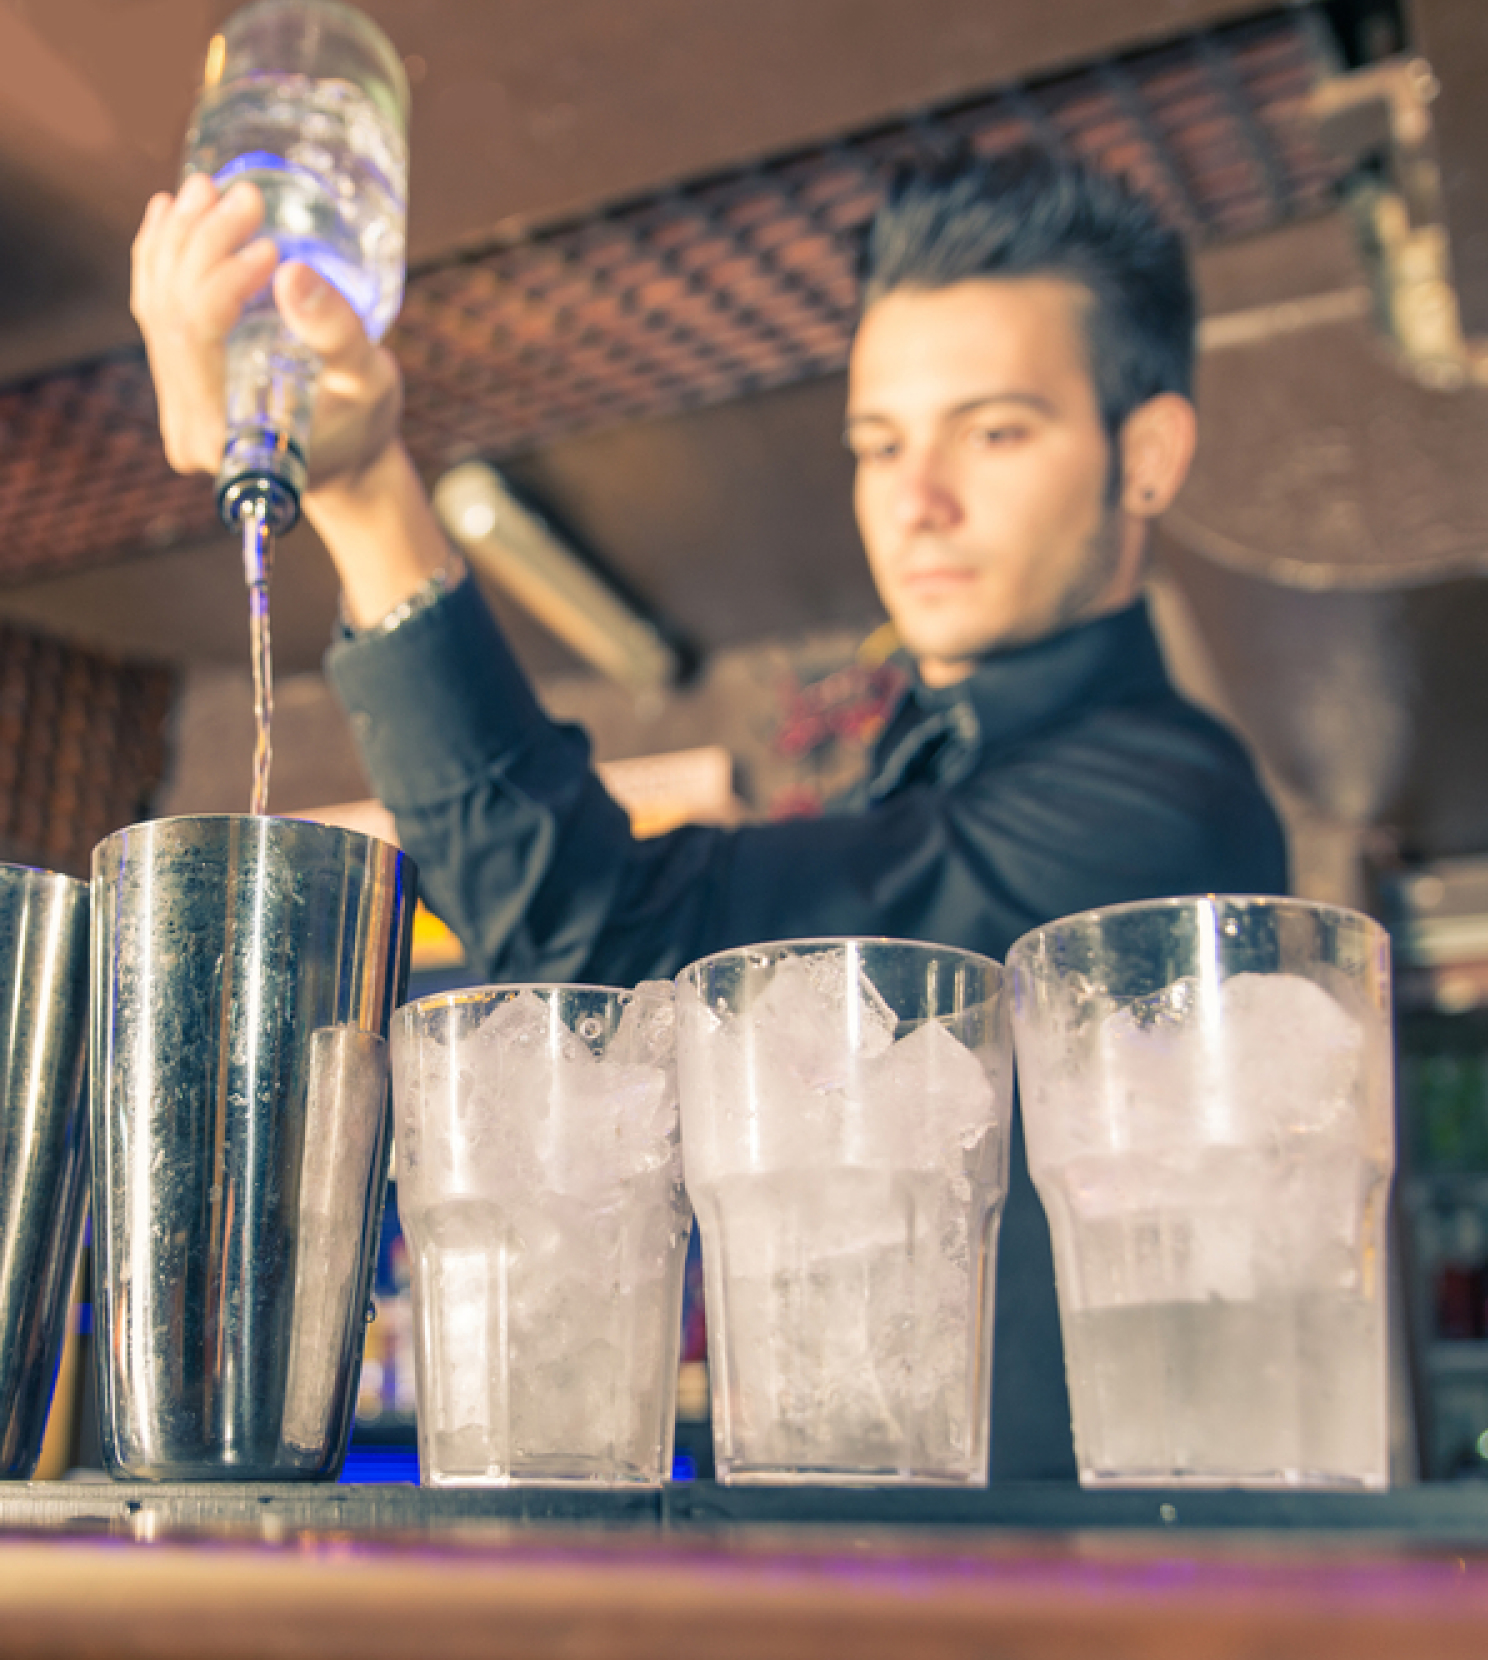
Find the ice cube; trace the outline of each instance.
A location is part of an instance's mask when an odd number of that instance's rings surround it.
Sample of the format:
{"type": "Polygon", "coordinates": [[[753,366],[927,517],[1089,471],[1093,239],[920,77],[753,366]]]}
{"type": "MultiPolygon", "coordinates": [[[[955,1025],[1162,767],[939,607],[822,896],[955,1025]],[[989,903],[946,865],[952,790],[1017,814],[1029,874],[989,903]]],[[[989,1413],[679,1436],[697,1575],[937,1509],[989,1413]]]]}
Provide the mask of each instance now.
{"type": "Polygon", "coordinates": [[[508,1043],[518,1044],[541,1043],[546,1037],[549,1024],[549,1006],[533,992],[523,989],[511,997],[501,999],[464,1037],[468,1045],[493,1046],[508,1043]]]}
{"type": "Polygon", "coordinates": [[[504,1298],[503,1253],[475,1246],[467,1249],[428,1250],[419,1266],[431,1281],[422,1300],[430,1339],[429,1372],[433,1388],[430,1414],[435,1430],[480,1428],[489,1432],[507,1379],[500,1355],[500,1317],[504,1298]]]}
{"type": "Polygon", "coordinates": [[[845,1015],[856,1053],[877,1055],[893,1042],[898,1017],[867,975],[854,948],[840,950],[810,954],[802,959],[808,979],[834,1012],[839,1011],[845,1015]]]}
{"type": "Polygon", "coordinates": [[[1361,1027],[1324,989],[1302,975],[1245,973],[1226,981],[1221,992],[1222,1019],[1234,1097],[1253,1129],[1247,1139],[1262,1135],[1271,1140],[1326,1130],[1359,1104],[1365,1058],[1365,1035],[1361,1027]]]}
{"type": "Polygon", "coordinates": [[[590,1059],[588,1067],[564,1066],[554,1070],[551,1116],[542,1126],[534,1126],[538,1148],[550,1184],[561,1192],[589,1194],[597,1204],[615,1198],[618,1185],[629,1177],[677,1158],[677,1103],[672,1071],[658,1067],[590,1059]]]}
{"type": "Polygon", "coordinates": [[[917,1168],[935,1168],[950,1162],[960,1163],[963,1153],[974,1148],[996,1122],[998,1106],[993,1084],[976,1056],[937,1021],[930,1020],[896,1042],[865,1069],[861,1079],[861,1112],[883,1127],[884,1140],[895,1148],[898,1158],[917,1168]]]}
{"type": "MultiPolygon", "coordinates": [[[[399,1123],[414,1155],[409,1173],[428,1193],[504,1200],[532,1192],[583,1194],[595,1205],[615,1202],[622,1182],[644,1171],[675,1167],[680,1181],[675,1072],[670,1063],[671,997],[646,996],[628,1028],[621,1022],[622,1052],[667,1053],[666,1065],[649,1060],[617,1061],[595,1053],[541,996],[526,990],[506,999],[463,1035],[454,1076],[435,1080],[431,1070],[399,1057],[400,1089],[406,1090],[399,1123]],[[430,1091],[431,1082],[443,1082],[444,1090],[430,1091]]],[[[440,1051],[432,1044],[417,1045],[421,1058],[440,1051]]]]}
{"type": "Polygon", "coordinates": [[[634,997],[626,1004],[616,1031],[604,1053],[606,1063],[620,1062],[655,1067],[669,1067],[674,1060],[676,1037],[676,1015],[673,988],[669,982],[643,982],[636,987],[634,997]]]}
{"type": "Polygon", "coordinates": [[[471,1189],[493,1195],[509,1193],[545,1183],[545,1167],[554,1138],[563,1134],[564,1107],[596,1063],[586,1044],[563,1024],[549,1004],[526,989],[501,1003],[467,1034],[461,1049],[461,1066],[471,1074],[472,1087],[457,1117],[445,1120],[451,1140],[458,1142],[471,1189]]]}
{"type": "Polygon", "coordinates": [[[1181,978],[1158,991],[1136,999],[1127,1005],[1119,1017],[1139,1031],[1159,1036],[1181,1034],[1190,1028],[1200,1017],[1203,1000],[1202,984],[1195,976],[1181,978]]]}
{"type": "Polygon", "coordinates": [[[396,1142],[400,1181],[414,1181],[422,1158],[421,1135],[422,1104],[427,1081],[430,1088],[437,1091],[443,1081],[426,1062],[426,1055],[432,1060],[434,1052],[432,1046],[415,1037],[406,1036],[403,1024],[395,1021],[390,1046],[390,1057],[393,1095],[396,1117],[396,1142]]]}
{"type": "Polygon", "coordinates": [[[1334,1124],[1353,1105],[1363,1077],[1365,1036],[1359,1024],[1322,988],[1301,975],[1242,973],[1218,984],[1185,977],[1102,1020],[1093,1045],[1059,1061],[1044,1053],[1027,1090],[1037,1159],[1045,1165],[1114,1150],[1153,1154],[1207,1145],[1260,1146],[1290,1135],[1320,1131],[1334,1124]]]}
{"type": "Polygon", "coordinates": [[[1226,1091],[1225,1052],[1219,1045],[1219,1004],[1212,991],[1193,978],[1183,978],[1155,993],[1136,999],[1102,1021],[1097,1038],[1094,1086],[1089,1095],[1095,1142],[1136,1151],[1149,1151],[1206,1139],[1206,1107],[1226,1091]]]}
{"type": "Polygon", "coordinates": [[[534,992],[525,989],[502,1001],[466,1036],[465,1047],[473,1063],[479,1065],[482,1058],[496,1061],[502,1071],[521,1067],[524,1061],[532,1058],[545,1065],[551,1061],[580,1062],[593,1059],[586,1044],[564,1025],[551,1005],[534,992]]]}
{"type": "Polygon", "coordinates": [[[424,1162],[430,1160],[429,1180],[441,1181],[450,1169],[452,1149],[445,1125],[453,1107],[462,1118],[474,1111],[472,1100],[478,1084],[463,1048],[449,1041],[455,1022],[443,1011],[428,1022],[409,1023],[400,1017],[393,1025],[390,1052],[400,1183],[414,1184],[425,1179],[424,1162]],[[428,1126],[437,1126],[436,1133],[426,1138],[428,1126]]]}
{"type": "Polygon", "coordinates": [[[1368,1062],[1365,1031],[1334,997],[1303,975],[1245,973],[1213,987],[1182,981],[1106,1020],[1098,1043],[1104,1071],[1089,1067],[1075,1092],[1068,1075],[1038,1097],[1030,1148],[1039,1180],[1060,1166],[1059,1189],[1077,1217],[1089,1250],[1079,1277],[1089,1303],[1252,1297],[1257,1288],[1320,1272],[1358,1208],[1354,1115],[1368,1062]],[[1082,1136],[1068,1130],[1074,1120],[1084,1121],[1082,1136]]]}
{"type": "Polygon", "coordinates": [[[841,1089],[864,1061],[883,1052],[892,1044],[896,1022],[892,1011],[868,979],[854,954],[832,952],[782,960],[776,967],[768,987],[743,1018],[743,1029],[770,1063],[807,1089],[821,1094],[841,1089]]]}

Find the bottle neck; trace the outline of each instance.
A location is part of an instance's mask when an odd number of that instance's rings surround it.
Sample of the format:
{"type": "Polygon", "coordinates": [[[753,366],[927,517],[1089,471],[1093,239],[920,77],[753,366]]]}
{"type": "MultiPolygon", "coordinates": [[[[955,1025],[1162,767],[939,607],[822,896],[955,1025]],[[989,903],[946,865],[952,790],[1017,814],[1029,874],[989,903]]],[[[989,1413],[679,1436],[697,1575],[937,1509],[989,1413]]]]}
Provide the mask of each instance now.
{"type": "Polygon", "coordinates": [[[321,365],[317,355],[291,335],[271,305],[247,314],[229,337],[227,349],[227,436],[217,483],[218,509],[227,525],[237,528],[249,503],[256,504],[269,531],[281,535],[295,524],[308,475],[307,458],[315,392],[321,365]]]}

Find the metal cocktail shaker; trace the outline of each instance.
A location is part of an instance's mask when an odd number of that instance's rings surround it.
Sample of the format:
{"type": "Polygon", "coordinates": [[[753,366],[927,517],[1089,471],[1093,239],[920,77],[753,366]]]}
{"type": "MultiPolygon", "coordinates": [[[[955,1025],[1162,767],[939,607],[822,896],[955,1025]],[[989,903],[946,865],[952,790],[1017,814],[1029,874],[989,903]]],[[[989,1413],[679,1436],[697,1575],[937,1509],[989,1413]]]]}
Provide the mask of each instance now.
{"type": "Polygon", "coordinates": [[[223,816],[153,821],[118,832],[94,850],[92,1114],[96,1349],[103,1453],[114,1474],[141,1479],[317,1479],[333,1474],[344,1455],[386,1175],[388,1018],[405,989],[416,871],[397,849],[352,832],[287,819],[223,816]]]}
{"type": "Polygon", "coordinates": [[[87,1122],[84,1090],[87,1023],[88,887],[64,874],[0,865],[0,1477],[28,1477],[39,1458],[65,1322],[82,1218],[87,1122]]]}

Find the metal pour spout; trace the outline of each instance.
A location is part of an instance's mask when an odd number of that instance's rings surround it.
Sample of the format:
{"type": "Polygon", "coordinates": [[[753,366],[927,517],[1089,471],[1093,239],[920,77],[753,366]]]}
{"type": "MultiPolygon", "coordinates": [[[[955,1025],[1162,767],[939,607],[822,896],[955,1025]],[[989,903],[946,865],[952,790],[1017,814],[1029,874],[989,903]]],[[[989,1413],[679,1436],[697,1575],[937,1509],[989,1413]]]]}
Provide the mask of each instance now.
{"type": "Polygon", "coordinates": [[[250,542],[289,532],[300,517],[300,497],[307,475],[306,465],[296,446],[282,434],[263,430],[231,434],[217,480],[217,505],[222,520],[229,529],[243,528],[245,568],[247,574],[250,542]],[[260,529],[256,532],[250,527],[254,522],[260,529]]]}

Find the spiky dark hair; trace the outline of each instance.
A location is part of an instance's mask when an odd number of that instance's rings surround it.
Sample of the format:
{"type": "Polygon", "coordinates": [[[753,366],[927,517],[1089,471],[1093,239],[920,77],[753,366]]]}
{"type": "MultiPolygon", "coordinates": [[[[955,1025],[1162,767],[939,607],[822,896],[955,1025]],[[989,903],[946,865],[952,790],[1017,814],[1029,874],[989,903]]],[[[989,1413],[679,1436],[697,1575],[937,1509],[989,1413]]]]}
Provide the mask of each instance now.
{"type": "Polygon", "coordinates": [[[1033,149],[988,159],[966,158],[904,169],[897,175],[864,240],[860,268],[864,309],[896,289],[939,289],[972,279],[1055,275],[1079,284],[1092,296],[1085,323],[1091,371],[1104,423],[1114,442],[1130,412],[1155,395],[1173,391],[1191,399],[1197,306],[1184,244],[1147,199],[1113,176],[1033,149]]]}

